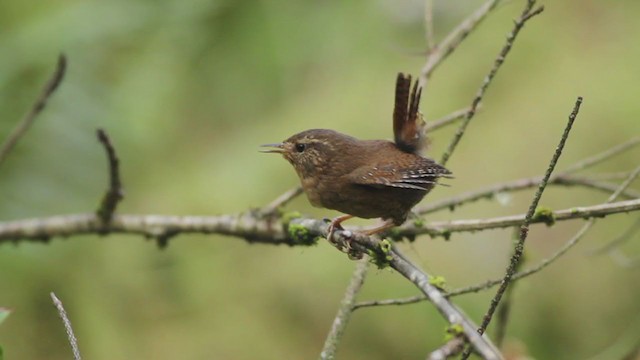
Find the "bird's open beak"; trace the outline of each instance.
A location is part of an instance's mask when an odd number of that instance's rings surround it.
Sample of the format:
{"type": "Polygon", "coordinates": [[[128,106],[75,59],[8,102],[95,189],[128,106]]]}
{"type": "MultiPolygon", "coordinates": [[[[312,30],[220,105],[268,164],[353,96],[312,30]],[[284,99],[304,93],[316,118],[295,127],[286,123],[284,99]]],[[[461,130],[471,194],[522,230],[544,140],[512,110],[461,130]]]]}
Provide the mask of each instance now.
{"type": "Polygon", "coordinates": [[[275,143],[273,144],[265,144],[260,146],[263,147],[270,147],[273,149],[260,150],[260,152],[265,153],[283,153],[285,152],[284,145],[283,143],[275,143]]]}

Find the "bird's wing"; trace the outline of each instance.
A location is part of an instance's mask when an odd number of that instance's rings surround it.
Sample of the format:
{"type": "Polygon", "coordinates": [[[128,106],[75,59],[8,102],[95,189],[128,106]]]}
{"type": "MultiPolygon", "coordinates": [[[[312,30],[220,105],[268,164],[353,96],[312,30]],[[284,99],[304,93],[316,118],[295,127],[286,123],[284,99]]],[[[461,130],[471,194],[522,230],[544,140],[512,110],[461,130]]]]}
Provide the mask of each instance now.
{"type": "Polygon", "coordinates": [[[420,150],[426,141],[425,135],[423,134],[424,122],[418,110],[422,89],[418,85],[417,80],[411,90],[411,86],[412,80],[410,75],[406,75],[402,73],[398,73],[395,92],[395,102],[393,116],[394,139],[397,146],[404,151],[414,153],[420,150]]]}
{"type": "Polygon", "coordinates": [[[413,161],[409,164],[399,164],[381,163],[359,167],[347,175],[349,181],[361,185],[365,185],[377,187],[393,187],[427,191],[432,188],[437,182],[438,178],[443,177],[451,178],[451,172],[431,159],[421,158],[417,161],[413,161]]]}

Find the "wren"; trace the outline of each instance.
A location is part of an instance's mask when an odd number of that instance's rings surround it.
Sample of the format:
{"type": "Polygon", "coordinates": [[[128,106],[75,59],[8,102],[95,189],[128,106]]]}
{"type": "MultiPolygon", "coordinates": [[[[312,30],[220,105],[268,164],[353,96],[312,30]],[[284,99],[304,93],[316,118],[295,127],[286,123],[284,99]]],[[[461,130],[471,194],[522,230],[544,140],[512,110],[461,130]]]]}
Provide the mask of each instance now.
{"type": "Polygon", "coordinates": [[[371,235],[402,224],[407,218],[410,211],[437,184],[439,177],[451,177],[451,172],[431,159],[419,155],[426,143],[425,124],[418,110],[421,93],[417,80],[411,91],[411,76],[399,73],[397,77],[393,116],[394,142],[383,140],[361,140],[332,130],[322,129],[307,130],[291,136],[282,143],[262,145],[273,148],[262,152],[282,154],[284,158],[292,164],[300,179],[302,187],[312,205],[342,212],[346,214],[332,220],[329,230],[329,240],[335,229],[340,228],[340,223],[352,217],[369,218],[382,218],[385,224],[363,232],[371,235]]]}

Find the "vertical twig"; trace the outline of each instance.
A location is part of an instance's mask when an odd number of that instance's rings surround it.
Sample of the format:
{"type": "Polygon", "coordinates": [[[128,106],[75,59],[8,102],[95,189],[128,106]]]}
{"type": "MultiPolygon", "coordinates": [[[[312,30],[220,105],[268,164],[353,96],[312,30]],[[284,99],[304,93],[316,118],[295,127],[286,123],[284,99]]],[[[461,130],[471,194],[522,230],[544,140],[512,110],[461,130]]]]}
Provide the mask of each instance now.
{"type": "Polygon", "coordinates": [[[81,360],[81,357],[76,338],[73,331],[71,323],[64,308],[62,303],[52,291],[50,295],[54,305],[57,309],[60,316],[62,320],[67,334],[68,340],[71,346],[74,357],[75,360],[81,360]]]}
{"type": "Polygon", "coordinates": [[[60,84],[65,74],[67,61],[64,54],[59,54],[58,61],[56,67],[51,77],[41,91],[36,101],[28,112],[16,126],[0,147],[0,165],[4,161],[21,137],[25,134],[32,124],[37,116],[45,107],[49,98],[53,94],[60,84]]]}
{"type": "Polygon", "coordinates": [[[99,207],[96,213],[105,226],[110,223],[118,203],[123,199],[123,193],[119,170],[119,161],[114,148],[106,132],[102,129],[97,129],[97,135],[98,139],[105,149],[108,158],[109,180],[109,185],[107,190],[104,195],[99,207]]]}
{"type": "MultiPolygon", "coordinates": [[[[481,335],[485,332],[500,301],[511,281],[516,271],[524,250],[524,245],[528,234],[529,226],[534,215],[540,199],[546,187],[548,180],[551,176],[559,158],[561,155],[573,124],[578,114],[582,102],[582,98],[578,97],[569,118],[560,141],[550,162],[544,177],[538,188],[530,205],[523,224],[520,228],[519,238],[515,246],[513,255],[506,270],[505,275],[499,288],[492,300],[489,308],[478,331],[481,335]]],[[[468,358],[470,352],[468,349],[463,356],[464,359],[468,358]]]]}
{"type": "Polygon", "coordinates": [[[318,359],[325,360],[334,359],[337,348],[345,329],[354,310],[355,298],[365,280],[368,267],[368,257],[364,256],[358,263],[351,277],[351,281],[346,290],[336,317],[335,317],[330,331],[326,339],[321,353],[318,359]]]}

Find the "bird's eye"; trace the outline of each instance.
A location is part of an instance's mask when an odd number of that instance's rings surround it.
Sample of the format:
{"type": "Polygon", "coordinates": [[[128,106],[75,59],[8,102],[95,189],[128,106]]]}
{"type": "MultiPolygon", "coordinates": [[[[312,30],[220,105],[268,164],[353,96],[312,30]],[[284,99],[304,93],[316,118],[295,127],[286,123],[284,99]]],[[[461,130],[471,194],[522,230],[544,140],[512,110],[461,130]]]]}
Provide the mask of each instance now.
{"type": "Polygon", "coordinates": [[[296,151],[299,152],[303,152],[306,148],[306,144],[302,143],[297,143],[295,146],[296,151]]]}

